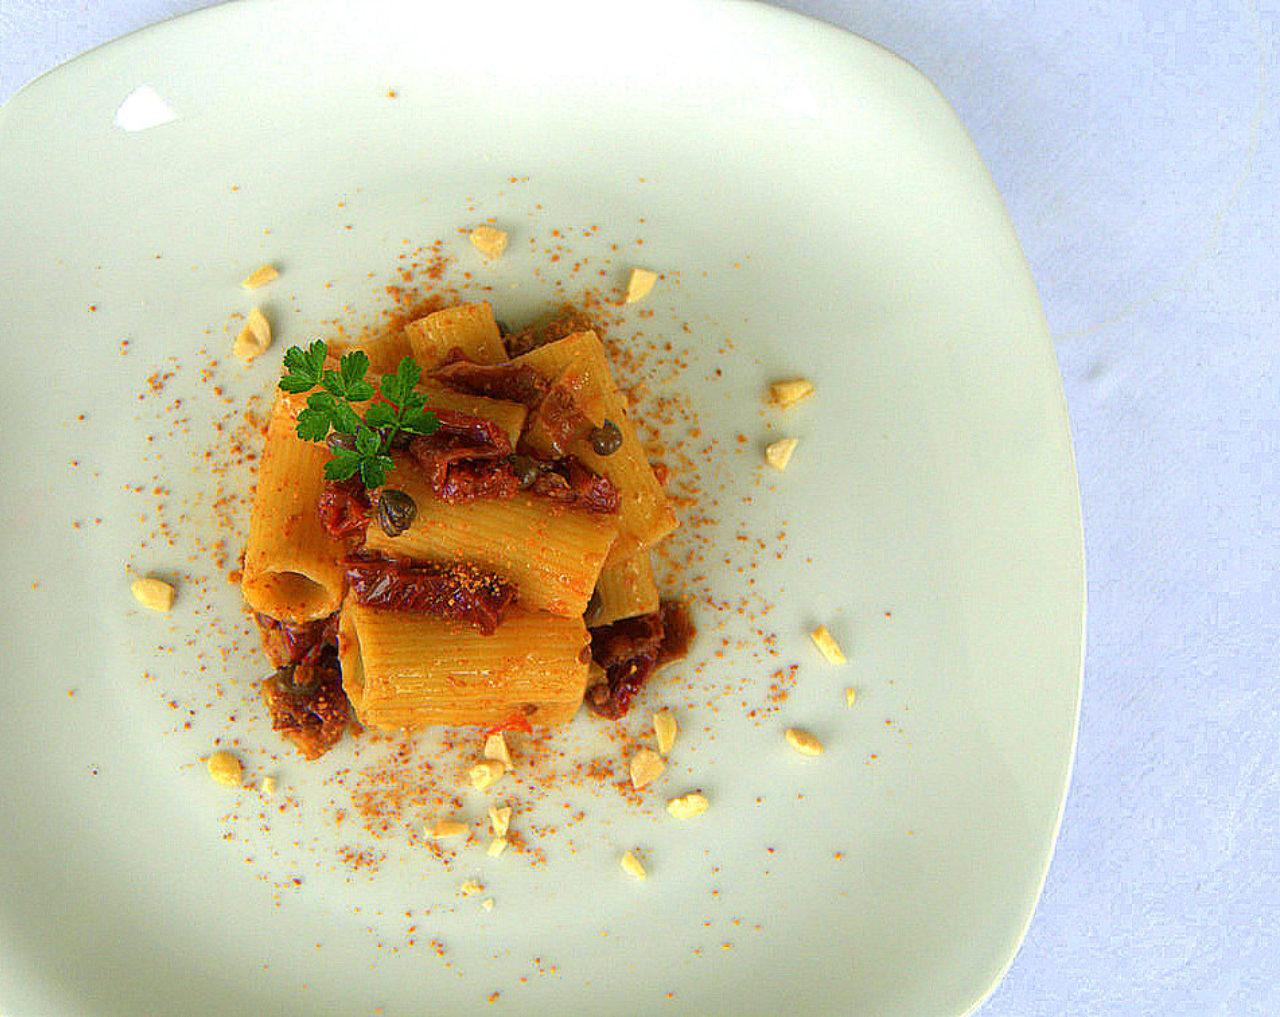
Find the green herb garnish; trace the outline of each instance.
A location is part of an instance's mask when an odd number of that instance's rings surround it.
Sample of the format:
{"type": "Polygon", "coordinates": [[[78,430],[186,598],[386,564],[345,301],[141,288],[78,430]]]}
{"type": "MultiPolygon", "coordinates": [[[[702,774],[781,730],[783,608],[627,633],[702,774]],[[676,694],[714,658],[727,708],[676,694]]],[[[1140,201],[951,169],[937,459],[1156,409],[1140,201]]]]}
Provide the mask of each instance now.
{"type": "Polygon", "coordinates": [[[295,346],[286,350],[280,388],[289,393],[301,393],[317,388],[297,417],[297,435],[305,441],[328,441],[334,456],[325,464],[325,478],[341,482],[358,474],[366,489],[381,487],[394,463],[389,454],[397,437],[406,434],[430,435],[439,427],[437,415],[424,409],[425,396],[415,390],[421,372],[417,364],[409,357],[402,358],[395,373],[381,376],[379,388],[383,402],[370,402],[362,417],[352,404],[373,400],[376,388],[365,376],[370,364],[367,355],[357,350],[341,356],[338,370],[326,369],[327,344],[318,339],[307,349],[295,346]]]}

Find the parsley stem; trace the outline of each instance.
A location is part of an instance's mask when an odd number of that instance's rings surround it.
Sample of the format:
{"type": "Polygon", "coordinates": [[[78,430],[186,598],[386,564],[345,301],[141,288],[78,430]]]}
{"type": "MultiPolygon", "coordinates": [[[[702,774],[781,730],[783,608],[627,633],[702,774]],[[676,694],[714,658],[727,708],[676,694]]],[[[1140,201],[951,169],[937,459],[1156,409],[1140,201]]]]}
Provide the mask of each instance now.
{"type": "Polygon", "coordinates": [[[402,405],[396,407],[395,412],[395,416],[389,430],[384,433],[382,437],[382,443],[379,449],[379,453],[384,455],[389,454],[392,449],[394,441],[400,431],[405,412],[405,407],[402,405]]]}

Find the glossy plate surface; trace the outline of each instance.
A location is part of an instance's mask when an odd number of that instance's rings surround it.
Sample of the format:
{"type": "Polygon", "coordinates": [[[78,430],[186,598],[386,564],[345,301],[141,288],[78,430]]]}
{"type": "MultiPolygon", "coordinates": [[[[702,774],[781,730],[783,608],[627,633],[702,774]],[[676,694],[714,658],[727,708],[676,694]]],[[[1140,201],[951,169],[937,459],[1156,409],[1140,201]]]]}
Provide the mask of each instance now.
{"type": "MultiPolygon", "coordinates": [[[[1084,574],[1078,496],[1060,384],[1035,289],[991,181],[955,115],[916,70],[864,40],[772,9],[738,4],[552,5],[295,2],[220,6],[118,41],[37,80],[0,112],[0,320],[6,351],[0,587],[9,624],[1,676],[0,1010],[12,1017],[265,1014],[594,1013],[961,1015],[986,996],[1017,950],[1048,865],[1071,767],[1080,685],[1084,574]],[[480,839],[440,860],[400,827],[380,837],[349,807],[388,749],[365,739],[308,768],[268,732],[251,683],[264,669],[217,557],[233,563],[244,529],[243,467],[215,475],[203,456],[252,396],[269,391],[281,349],[343,321],[376,320],[402,255],[442,240],[446,283],[516,319],[591,287],[613,293],[635,264],[664,274],[646,303],[613,314],[621,342],[674,344],[651,359],[650,398],[667,385],[681,407],[666,416],[678,478],[702,483],[704,523],[687,527],[702,634],[692,659],[647,694],[617,740],[586,716],[547,746],[540,787],[508,787],[528,850],[490,860],[480,839]],[[684,729],[663,781],[635,801],[575,768],[624,757],[659,704],[676,709],[684,729]],[[271,356],[246,373],[227,355],[235,318],[261,302],[279,334],[271,356]],[[231,738],[253,774],[279,777],[276,797],[213,785],[199,760],[231,738]],[[131,577],[151,571],[181,580],[171,615],[143,613],[128,596],[131,577]],[[484,264],[458,230],[492,217],[513,235],[503,260],[484,264]],[[761,408],[769,380],[810,376],[818,394],[786,414],[761,408]],[[665,797],[696,787],[712,800],[708,814],[683,824],[665,815],[665,797]],[[785,434],[801,440],[786,474],[764,472],[761,445],[785,434]],[[806,633],[822,621],[848,650],[844,668],[823,662],[806,633]],[[802,758],[782,740],[790,724],[813,730],[827,752],[802,758]],[[272,287],[248,295],[238,281],[267,260],[283,271],[272,287]],[[618,870],[618,852],[638,846],[651,874],[637,883],[618,870]],[[486,886],[474,899],[457,893],[468,877],[486,886]]],[[[467,754],[430,735],[419,752],[447,769],[467,754]]],[[[455,811],[477,819],[487,799],[466,791],[455,811]]]]}

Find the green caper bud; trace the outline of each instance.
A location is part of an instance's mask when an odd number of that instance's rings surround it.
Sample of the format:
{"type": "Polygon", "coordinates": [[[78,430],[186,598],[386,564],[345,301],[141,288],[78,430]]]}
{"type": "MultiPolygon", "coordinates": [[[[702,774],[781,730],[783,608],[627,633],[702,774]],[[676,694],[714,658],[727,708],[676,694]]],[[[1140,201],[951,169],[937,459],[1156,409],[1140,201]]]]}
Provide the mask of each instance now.
{"type": "Polygon", "coordinates": [[[410,495],[403,491],[395,489],[381,489],[376,497],[375,516],[384,533],[391,537],[398,536],[410,527],[416,515],[416,504],[410,495]]]}
{"type": "Polygon", "coordinates": [[[600,456],[608,456],[616,452],[622,446],[622,435],[616,424],[606,419],[601,426],[592,429],[588,437],[593,450],[600,456]]]}

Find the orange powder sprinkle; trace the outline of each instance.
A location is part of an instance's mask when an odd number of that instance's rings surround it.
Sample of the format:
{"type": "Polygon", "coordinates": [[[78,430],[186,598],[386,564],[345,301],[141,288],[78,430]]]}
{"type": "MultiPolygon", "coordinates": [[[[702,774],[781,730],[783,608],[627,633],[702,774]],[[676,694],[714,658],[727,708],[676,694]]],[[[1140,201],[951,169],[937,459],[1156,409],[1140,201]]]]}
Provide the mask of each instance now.
{"type": "MultiPolygon", "coordinates": [[[[145,681],[167,703],[172,737],[243,746],[251,773],[293,772],[305,794],[243,795],[223,815],[228,842],[248,845],[268,894],[300,893],[319,883],[280,875],[282,852],[296,852],[319,868],[330,866],[349,878],[368,878],[406,851],[424,870],[465,871],[489,838],[487,821],[470,800],[466,772],[481,757],[478,732],[455,729],[392,738],[368,731],[349,739],[351,758],[328,777],[315,778],[269,728],[254,683],[240,673],[267,670],[250,617],[225,611],[226,585],[242,578],[244,536],[272,390],[264,374],[261,395],[245,407],[243,376],[226,363],[215,335],[199,366],[166,361],[147,376],[136,409],[157,437],[141,473],[124,488],[138,505],[138,567],[169,557],[189,566],[190,584],[182,592],[198,626],[212,633],[218,649],[201,650],[207,635],[184,646],[199,655],[193,673],[199,691],[174,684],[172,648],[159,651],[145,681]],[[343,847],[326,849],[290,836],[298,819],[318,811],[330,819],[343,847]],[[193,501],[165,468],[176,442],[207,479],[205,490],[193,501]],[[446,817],[468,823],[472,836],[442,841],[426,837],[425,822],[446,817]]],[[[734,356],[732,339],[686,321],[657,334],[651,309],[618,305],[616,261],[579,258],[570,237],[596,235],[599,225],[578,229],[542,227],[528,252],[559,277],[532,283],[547,292],[547,307],[571,302],[573,328],[586,323],[601,335],[618,381],[635,407],[634,423],[681,521],[681,529],[654,554],[660,589],[692,602],[705,654],[654,676],[656,694],[698,717],[689,730],[714,741],[716,711],[737,710],[760,722],[787,701],[800,668],[785,662],[770,620],[773,604],[753,588],[757,568],[786,553],[786,534],[725,533],[744,490],[733,479],[737,463],[754,467],[752,438],[707,427],[683,381],[693,372],[716,393],[722,369],[692,355],[734,356]],[[716,669],[712,647],[747,666],[716,669]]],[[[591,719],[593,738],[600,735],[608,750],[583,756],[573,736],[551,731],[510,739],[516,763],[502,784],[502,800],[514,808],[505,862],[535,868],[588,847],[578,828],[599,822],[604,809],[661,810],[661,801],[630,787],[625,761],[652,734],[591,719]],[[557,797],[562,790],[588,787],[601,809],[569,808],[557,797]]],[[[489,299],[503,318],[503,294],[467,280],[440,239],[421,246],[397,239],[390,270],[369,287],[383,307],[361,321],[348,306],[342,319],[318,323],[337,345],[376,341],[423,315],[462,300],[489,299]]],[[[426,939],[421,912],[386,949],[427,948],[446,958],[443,941],[426,939]]],[[[678,273],[667,273],[668,291],[679,287],[678,273]]],[[[633,712],[640,718],[649,706],[642,695],[633,712]]],[[[557,968],[537,961],[537,973],[554,974],[557,968]]],[[[350,212],[331,211],[339,227],[350,212]]]]}

